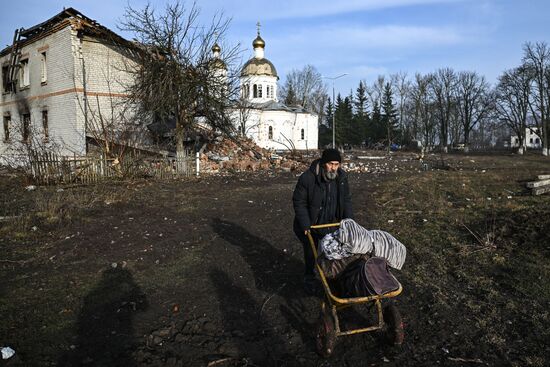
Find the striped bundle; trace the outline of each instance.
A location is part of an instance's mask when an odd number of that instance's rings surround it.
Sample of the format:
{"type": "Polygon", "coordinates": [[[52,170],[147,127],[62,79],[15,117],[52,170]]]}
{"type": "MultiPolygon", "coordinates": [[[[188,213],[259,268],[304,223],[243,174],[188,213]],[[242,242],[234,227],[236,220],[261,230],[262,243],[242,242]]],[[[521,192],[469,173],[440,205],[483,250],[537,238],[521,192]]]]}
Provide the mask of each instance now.
{"type": "Polygon", "coordinates": [[[406,247],[399,241],[389,233],[381,230],[368,230],[361,226],[351,219],[344,219],[340,224],[340,228],[335,232],[327,235],[319,242],[319,250],[328,260],[335,260],[350,256],[353,254],[368,254],[372,256],[381,257],[385,258],[391,267],[397,269],[401,269],[404,264],[406,257],[406,247]]]}

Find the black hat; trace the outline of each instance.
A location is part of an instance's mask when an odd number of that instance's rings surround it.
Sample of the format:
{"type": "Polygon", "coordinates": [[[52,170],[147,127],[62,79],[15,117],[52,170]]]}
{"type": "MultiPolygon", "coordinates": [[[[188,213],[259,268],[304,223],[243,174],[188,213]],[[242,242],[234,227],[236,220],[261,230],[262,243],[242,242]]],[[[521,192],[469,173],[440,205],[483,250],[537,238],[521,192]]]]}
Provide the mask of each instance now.
{"type": "Polygon", "coordinates": [[[324,164],[328,162],[335,161],[341,162],[341,157],[340,152],[336,149],[331,149],[333,148],[329,149],[325,149],[322,154],[321,159],[321,163],[324,164]]]}

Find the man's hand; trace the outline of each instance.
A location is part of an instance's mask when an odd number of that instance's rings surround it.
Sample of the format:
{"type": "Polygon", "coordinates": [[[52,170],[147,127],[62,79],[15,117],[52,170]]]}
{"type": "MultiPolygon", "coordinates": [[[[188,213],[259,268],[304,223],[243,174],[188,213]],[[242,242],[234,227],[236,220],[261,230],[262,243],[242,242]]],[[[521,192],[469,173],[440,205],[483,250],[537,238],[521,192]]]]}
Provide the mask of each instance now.
{"type": "Polygon", "coordinates": [[[307,236],[310,231],[309,229],[307,230],[306,231],[305,229],[304,234],[307,236]]]}

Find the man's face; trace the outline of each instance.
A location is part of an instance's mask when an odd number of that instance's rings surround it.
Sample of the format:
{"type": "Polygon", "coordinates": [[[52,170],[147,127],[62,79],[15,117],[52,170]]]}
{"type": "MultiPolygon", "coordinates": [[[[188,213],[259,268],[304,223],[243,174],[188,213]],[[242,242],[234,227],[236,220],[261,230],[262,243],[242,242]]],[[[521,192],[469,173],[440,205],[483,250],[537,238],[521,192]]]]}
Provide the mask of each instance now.
{"type": "Polygon", "coordinates": [[[340,162],[336,161],[331,161],[326,163],[325,162],[324,167],[326,172],[327,178],[331,179],[331,180],[335,179],[337,175],[337,171],[340,165],[340,162]]]}

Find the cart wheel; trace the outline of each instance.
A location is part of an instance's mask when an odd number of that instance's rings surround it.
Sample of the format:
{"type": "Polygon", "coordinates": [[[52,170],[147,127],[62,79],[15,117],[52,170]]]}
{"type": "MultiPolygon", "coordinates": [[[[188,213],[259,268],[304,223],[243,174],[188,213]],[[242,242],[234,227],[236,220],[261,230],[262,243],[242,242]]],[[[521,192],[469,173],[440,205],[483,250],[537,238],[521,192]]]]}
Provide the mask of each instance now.
{"type": "Polygon", "coordinates": [[[402,319],[399,312],[397,308],[394,304],[387,304],[383,309],[383,318],[385,325],[386,323],[385,330],[386,338],[387,342],[391,345],[399,346],[403,343],[404,339],[404,329],[402,319]]]}
{"type": "Polygon", "coordinates": [[[334,321],[332,317],[328,311],[324,310],[321,313],[317,327],[316,338],[316,345],[318,354],[325,358],[329,358],[334,349],[336,342],[336,337],[334,321]]]}

